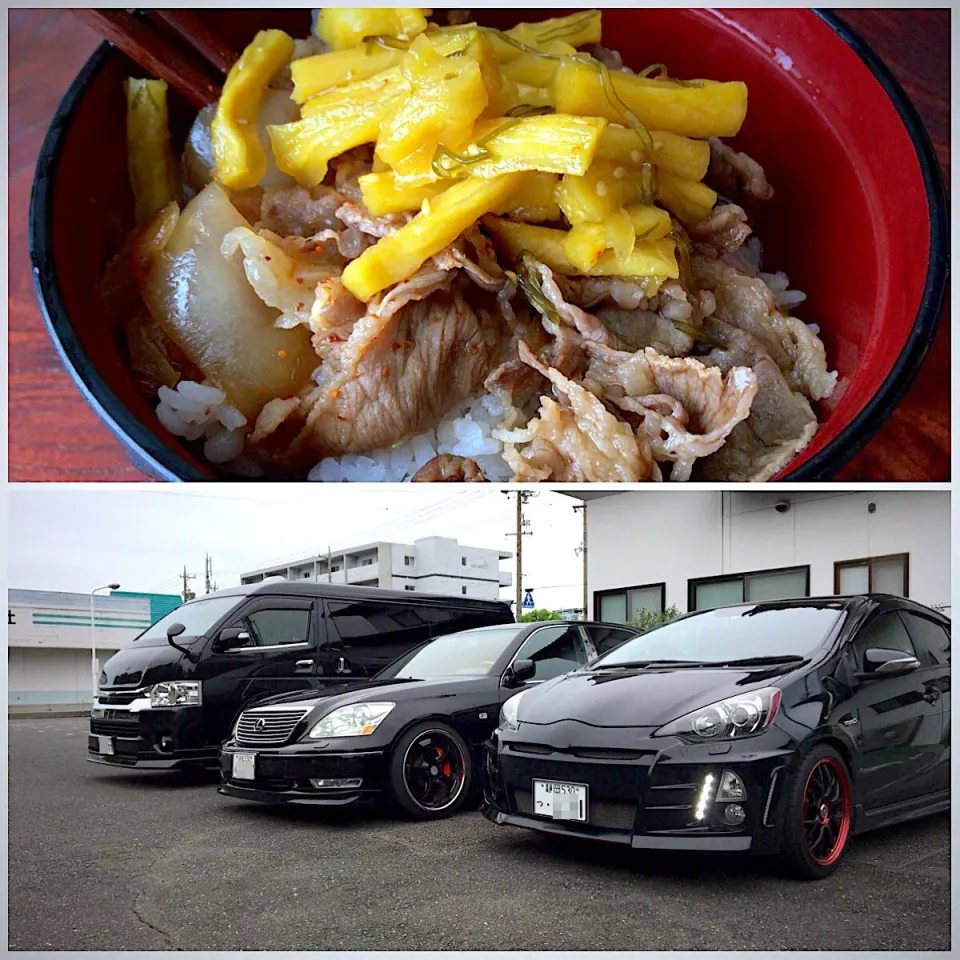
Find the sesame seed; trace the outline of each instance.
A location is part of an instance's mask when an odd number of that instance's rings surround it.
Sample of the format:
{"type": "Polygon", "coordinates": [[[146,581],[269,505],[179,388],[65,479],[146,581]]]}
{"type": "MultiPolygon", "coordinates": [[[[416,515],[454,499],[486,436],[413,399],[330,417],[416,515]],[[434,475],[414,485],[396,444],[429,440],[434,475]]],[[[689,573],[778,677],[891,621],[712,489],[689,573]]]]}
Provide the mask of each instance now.
{"type": "Polygon", "coordinates": [[[642,159],[642,155],[641,151],[637,149],[633,149],[630,153],[630,159],[635,163],[640,163],[642,159]]]}
{"type": "Polygon", "coordinates": [[[626,176],[627,172],[625,168],[621,166],[617,166],[613,172],[613,176],[617,179],[622,179],[626,176]]]}
{"type": "Polygon", "coordinates": [[[608,190],[607,186],[603,180],[599,180],[596,185],[596,192],[599,197],[603,197],[607,195],[608,190]]]}

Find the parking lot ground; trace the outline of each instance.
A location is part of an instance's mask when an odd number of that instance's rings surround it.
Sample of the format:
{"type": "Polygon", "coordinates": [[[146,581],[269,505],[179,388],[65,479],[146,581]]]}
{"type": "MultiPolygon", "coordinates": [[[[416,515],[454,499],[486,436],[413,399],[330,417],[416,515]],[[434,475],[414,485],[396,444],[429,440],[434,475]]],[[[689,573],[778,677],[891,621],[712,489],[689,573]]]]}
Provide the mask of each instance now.
{"type": "Polygon", "coordinates": [[[269,809],[218,796],[213,776],[119,771],[87,763],[85,719],[55,718],[9,721],[9,947],[13,950],[241,950],[480,949],[945,950],[950,948],[949,817],[944,815],[858,838],[837,875],[824,882],[807,883],[783,879],[764,861],[637,853],[612,847],[548,838],[526,831],[494,827],[473,810],[438,823],[408,823],[384,814],[335,814],[309,809],[269,809]]]}

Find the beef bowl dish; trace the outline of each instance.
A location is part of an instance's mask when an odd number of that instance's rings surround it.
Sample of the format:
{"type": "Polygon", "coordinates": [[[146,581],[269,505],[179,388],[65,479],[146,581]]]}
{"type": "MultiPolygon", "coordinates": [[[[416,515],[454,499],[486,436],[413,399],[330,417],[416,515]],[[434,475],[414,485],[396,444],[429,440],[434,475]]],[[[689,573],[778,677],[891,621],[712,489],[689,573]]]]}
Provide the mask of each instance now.
{"type": "MultiPolygon", "coordinates": [[[[915,294],[928,294],[933,218],[920,221],[911,261],[873,277],[872,249],[854,270],[837,251],[832,219],[883,219],[926,181],[911,143],[908,189],[877,211],[871,195],[837,201],[856,156],[841,154],[781,57],[776,70],[790,78],[780,118],[756,49],[738,58],[692,57],[673,42],[651,63],[661,46],[633,38],[620,50],[624,17],[658,16],[681,32],[693,23],[702,42],[712,29],[729,44],[724,20],[702,11],[581,11],[520,24],[489,12],[328,8],[290,33],[269,23],[249,35],[215,99],[199,110],[185,110],[165,84],[117,62],[88,79],[123,112],[113,164],[121,172],[112,241],[100,243],[92,271],[113,348],[111,376],[126,378],[127,407],[153,437],[136,451],[150,462],[162,437],[161,475],[337,481],[429,480],[519,482],[762,481],[855,446],[904,382],[901,369],[892,384],[890,366],[918,359],[931,330],[928,312],[905,306],[915,294]],[[809,131],[813,173],[786,164],[777,138],[790,131],[793,142],[809,131]],[[895,291],[872,316],[863,296],[872,280],[895,291]],[[831,299],[845,273],[850,275],[840,311],[831,299]],[[830,222],[819,220],[824,193],[836,207],[830,222]],[[883,352],[867,339],[888,330],[883,352]]],[[[823,31],[848,55],[851,49],[813,13],[802,12],[809,37],[823,31]]]]}

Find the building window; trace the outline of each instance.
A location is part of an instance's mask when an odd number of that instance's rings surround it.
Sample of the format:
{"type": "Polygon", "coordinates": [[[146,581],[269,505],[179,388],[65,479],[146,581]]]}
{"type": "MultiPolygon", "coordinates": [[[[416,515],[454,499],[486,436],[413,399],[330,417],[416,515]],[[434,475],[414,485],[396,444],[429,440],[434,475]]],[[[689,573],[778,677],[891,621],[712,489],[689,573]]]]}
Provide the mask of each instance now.
{"type": "Polygon", "coordinates": [[[414,557],[408,556],[404,556],[404,565],[409,567],[414,565],[414,557]]]}
{"type": "Polygon", "coordinates": [[[341,564],[333,564],[331,567],[331,572],[337,572],[341,571],[342,568],[341,564]]]}
{"type": "Polygon", "coordinates": [[[710,609],[725,605],[747,602],[762,602],[810,596],[810,567],[805,566],[758,571],[726,576],[692,579],[688,581],[688,611],[710,609]]]}
{"type": "Polygon", "coordinates": [[[594,615],[596,620],[613,623],[627,623],[639,615],[641,610],[647,609],[654,613],[662,612],[665,605],[665,583],[660,583],[622,588],[616,590],[598,591],[594,593],[594,615]]]}
{"type": "Polygon", "coordinates": [[[374,562],[372,558],[361,559],[361,565],[373,565],[373,561],[374,562]]]}
{"type": "Polygon", "coordinates": [[[847,595],[867,593],[885,593],[905,597],[909,597],[909,554],[903,553],[856,560],[842,561],[834,563],[834,593],[838,595],[847,595]]]}
{"type": "Polygon", "coordinates": [[[461,591],[462,589],[462,595],[466,595],[467,593],[467,588],[466,586],[462,586],[461,591]]]}
{"type": "Polygon", "coordinates": [[[405,591],[415,591],[415,585],[405,585],[404,588],[405,591]]]}
{"type": "Polygon", "coordinates": [[[462,566],[466,566],[467,561],[465,556],[461,556],[461,564],[462,566]]]}

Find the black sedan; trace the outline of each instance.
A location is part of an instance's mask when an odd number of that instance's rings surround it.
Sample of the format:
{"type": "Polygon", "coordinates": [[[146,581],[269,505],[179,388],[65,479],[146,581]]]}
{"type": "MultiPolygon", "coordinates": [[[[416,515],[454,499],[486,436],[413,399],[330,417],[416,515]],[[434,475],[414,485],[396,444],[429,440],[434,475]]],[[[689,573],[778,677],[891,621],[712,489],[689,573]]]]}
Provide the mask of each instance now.
{"type": "Polygon", "coordinates": [[[502,703],[517,692],[585,665],[591,659],[636,636],[635,630],[612,624],[572,622],[543,622],[492,626],[439,637],[398,659],[361,688],[327,696],[303,693],[278,696],[240,713],[230,739],[220,749],[221,795],[271,803],[345,805],[389,797],[406,815],[423,820],[452,816],[476,792],[481,746],[496,726],[502,703]]]}
{"type": "Polygon", "coordinates": [[[501,710],[500,725],[484,749],[484,814],[493,822],[659,850],[735,851],[777,855],[792,874],[822,879],[835,870],[854,834],[949,808],[950,734],[950,621],[937,612],[899,597],[815,598],[739,605],[691,614],[627,642],[585,668],[509,698],[501,710]]]}

